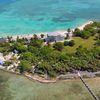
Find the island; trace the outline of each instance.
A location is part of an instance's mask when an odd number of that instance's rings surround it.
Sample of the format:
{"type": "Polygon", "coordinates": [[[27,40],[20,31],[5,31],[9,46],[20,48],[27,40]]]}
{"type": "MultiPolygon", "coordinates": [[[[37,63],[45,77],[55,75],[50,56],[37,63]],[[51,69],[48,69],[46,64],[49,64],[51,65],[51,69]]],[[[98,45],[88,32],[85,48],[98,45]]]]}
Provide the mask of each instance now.
{"type": "Polygon", "coordinates": [[[0,69],[11,72],[15,74],[23,75],[31,79],[41,82],[47,83],[52,82],[56,82],[57,80],[68,79],[78,78],[77,73],[79,70],[83,77],[90,77],[100,76],[100,22],[96,22],[90,21],[79,27],[74,29],[70,29],[52,32],[36,34],[27,35],[19,36],[11,36],[13,37],[8,36],[4,38],[0,38],[0,69]]]}

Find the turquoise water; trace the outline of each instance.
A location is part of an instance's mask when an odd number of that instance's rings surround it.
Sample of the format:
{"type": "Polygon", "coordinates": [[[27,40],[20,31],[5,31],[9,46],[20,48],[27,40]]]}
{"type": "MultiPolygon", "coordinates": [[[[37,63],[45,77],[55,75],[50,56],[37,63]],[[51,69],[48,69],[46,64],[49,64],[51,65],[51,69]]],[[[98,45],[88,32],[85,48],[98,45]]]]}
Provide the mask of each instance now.
{"type": "Polygon", "coordinates": [[[0,36],[14,35],[17,34],[25,34],[41,32],[45,32],[57,30],[60,30],[68,28],[74,28],[82,24],[88,20],[100,20],[100,0],[0,0],[0,36]]]}
{"type": "MultiPolygon", "coordinates": [[[[31,81],[24,77],[15,75],[14,74],[10,74],[6,72],[4,72],[0,70],[0,100],[93,100],[89,93],[81,82],[80,80],[72,80],[59,82],[51,84],[45,84],[39,83],[35,81],[31,81]]],[[[100,84],[97,83],[100,83],[100,78],[97,79],[92,79],[85,81],[88,82],[89,86],[92,87],[93,91],[95,91],[95,92],[100,99],[100,84]]]]}

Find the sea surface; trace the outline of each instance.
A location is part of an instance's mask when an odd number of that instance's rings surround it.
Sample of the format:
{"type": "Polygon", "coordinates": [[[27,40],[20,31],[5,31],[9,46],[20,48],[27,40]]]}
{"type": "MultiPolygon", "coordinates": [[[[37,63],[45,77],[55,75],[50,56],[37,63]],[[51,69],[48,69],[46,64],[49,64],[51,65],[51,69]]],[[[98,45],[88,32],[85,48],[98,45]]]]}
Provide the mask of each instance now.
{"type": "Polygon", "coordinates": [[[0,0],[0,37],[10,35],[27,34],[31,33],[48,32],[58,30],[64,30],[68,28],[74,28],[81,25],[87,21],[92,20],[100,21],[100,0],[0,0]]]}
{"type": "MultiPolygon", "coordinates": [[[[75,80],[61,81],[56,83],[46,84],[40,83],[35,81],[29,80],[26,78],[22,76],[17,76],[19,75],[12,74],[5,72],[4,72],[0,70],[0,100],[93,100],[92,96],[89,93],[80,80],[75,80]]],[[[100,83],[100,78],[96,78],[96,79],[85,80],[97,96],[100,98],[100,84],[97,83],[100,83]]]]}

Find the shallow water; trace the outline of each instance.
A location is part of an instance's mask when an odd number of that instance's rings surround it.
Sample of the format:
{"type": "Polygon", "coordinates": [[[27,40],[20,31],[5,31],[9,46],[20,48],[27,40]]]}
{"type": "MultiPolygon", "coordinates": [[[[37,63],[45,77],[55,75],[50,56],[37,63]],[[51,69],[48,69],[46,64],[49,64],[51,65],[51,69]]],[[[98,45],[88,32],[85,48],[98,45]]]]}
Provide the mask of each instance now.
{"type": "MultiPolygon", "coordinates": [[[[93,100],[89,93],[87,91],[84,87],[82,83],[81,84],[80,80],[72,80],[66,81],[49,84],[44,84],[37,82],[28,80],[27,78],[21,76],[13,75],[15,74],[10,74],[6,72],[0,71],[0,100],[93,100]]],[[[100,82],[100,78],[92,80],[87,80],[87,81],[92,88],[99,97],[100,97],[100,85],[98,83],[100,82]]]]}
{"type": "Polygon", "coordinates": [[[14,35],[21,34],[35,33],[40,32],[44,32],[58,30],[69,28],[69,27],[72,28],[76,27],[82,24],[88,20],[100,20],[100,0],[0,0],[0,36],[14,35]]]}

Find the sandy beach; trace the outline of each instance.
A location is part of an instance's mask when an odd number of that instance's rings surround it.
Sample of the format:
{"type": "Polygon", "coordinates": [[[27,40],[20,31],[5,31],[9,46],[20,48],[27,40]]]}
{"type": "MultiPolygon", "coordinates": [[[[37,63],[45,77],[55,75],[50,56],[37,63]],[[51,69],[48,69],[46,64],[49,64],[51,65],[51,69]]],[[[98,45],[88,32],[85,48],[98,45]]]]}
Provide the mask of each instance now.
{"type": "Polygon", "coordinates": [[[94,23],[92,22],[94,21],[89,21],[78,27],[80,30],[83,30],[86,25],[94,23]]]}
{"type": "MultiPolygon", "coordinates": [[[[46,36],[48,35],[46,34],[54,36],[60,35],[65,36],[65,33],[67,33],[67,29],[65,30],[60,30],[51,32],[47,32],[35,33],[31,33],[26,35],[27,34],[19,35],[12,36],[12,39],[15,40],[16,40],[18,36],[20,39],[25,38],[31,39],[33,36],[35,34],[36,34],[39,38],[41,34],[45,34],[43,35],[46,36]]],[[[87,22],[83,24],[78,27],[75,28],[80,28],[78,29],[83,30],[86,25],[91,24],[94,22],[92,21],[87,21],[87,22]]],[[[76,29],[74,28],[75,29],[70,29],[73,31],[76,29]]]]}

